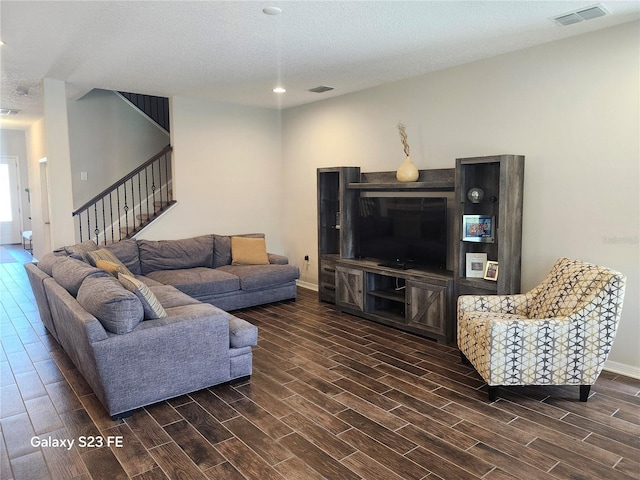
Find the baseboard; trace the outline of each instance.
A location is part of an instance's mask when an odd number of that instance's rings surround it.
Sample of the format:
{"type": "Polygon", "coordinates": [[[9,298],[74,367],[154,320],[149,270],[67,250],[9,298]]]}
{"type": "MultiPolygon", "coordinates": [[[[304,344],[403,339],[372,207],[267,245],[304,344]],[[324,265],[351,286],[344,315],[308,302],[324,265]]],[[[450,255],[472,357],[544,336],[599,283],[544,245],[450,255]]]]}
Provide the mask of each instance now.
{"type": "Polygon", "coordinates": [[[318,290],[318,285],[316,284],[311,283],[299,280],[297,280],[296,283],[299,287],[315,291],[317,292],[318,290]]]}
{"type": "Polygon", "coordinates": [[[614,373],[638,379],[640,379],[640,368],[617,362],[610,361],[606,361],[604,366],[604,370],[614,373]]]}

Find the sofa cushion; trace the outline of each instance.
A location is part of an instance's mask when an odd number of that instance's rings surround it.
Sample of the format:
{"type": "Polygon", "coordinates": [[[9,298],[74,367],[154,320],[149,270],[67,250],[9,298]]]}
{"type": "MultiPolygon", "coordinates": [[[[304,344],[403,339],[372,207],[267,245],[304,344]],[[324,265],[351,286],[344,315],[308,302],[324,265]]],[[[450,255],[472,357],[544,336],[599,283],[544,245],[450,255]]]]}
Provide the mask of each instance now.
{"type": "Polygon", "coordinates": [[[182,292],[170,285],[162,285],[158,283],[158,285],[149,287],[164,308],[168,309],[180,306],[202,303],[197,300],[182,292]]]}
{"type": "Polygon", "coordinates": [[[232,265],[269,265],[269,260],[266,248],[266,242],[264,238],[239,237],[232,237],[231,240],[232,265]]]}
{"type": "MultiPolygon", "coordinates": [[[[90,263],[94,266],[101,268],[97,263],[99,259],[100,260],[106,261],[111,263],[117,265],[116,271],[124,273],[130,276],[134,275],[110,250],[104,249],[99,249],[86,253],[90,263]]],[[[108,271],[110,270],[104,269],[108,271]]]]}
{"type": "MultiPolygon", "coordinates": [[[[214,235],[214,244],[213,267],[216,268],[221,266],[230,265],[232,261],[231,248],[231,236],[214,235]]],[[[250,234],[233,235],[233,237],[263,238],[264,238],[264,233],[248,233],[250,234]]]]}
{"type": "Polygon", "coordinates": [[[52,275],[56,282],[68,291],[72,295],[76,297],[80,287],[84,280],[89,276],[109,277],[114,278],[104,270],[90,265],[84,261],[69,257],[62,257],[52,266],[52,275]]]}
{"type": "Polygon", "coordinates": [[[143,306],[137,296],[123,287],[115,277],[108,275],[104,277],[88,277],[82,283],[78,292],[77,300],[83,308],[97,318],[107,331],[117,334],[123,334],[131,332],[144,318],[143,306]]]}
{"type": "Polygon", "coordinates": [[[240,285],[238,277],[232,274],[216,269],[201,267],[173,270],[160,270],[149,273],[147,277],[166,285],[171,285],[186,294],[196,297],[206,295],[232,292],[240,289],[240,285]]]}
{"type": "Polygon", "coordinates": [[[141,272],[138,245],[135,239],[125,239],[115,243],[106,245],[103,247],[110,251],[135,275],[140,275],[141,272]]]}
{"type": "Polygon", "coordinates": [[[144,283],[129,275],[125,274],[119,274],[118,277],[119,282],[128,290],[134,293],[140,301],[143,307],[145,319],[151,319],[164,318],[168,316],[167,313],[155,295],[144,283]]]}
{"type": "Polygon", "coordinates": [[[299,278],[299,268],[293,265],[242,265],[236,266],[230,265],[218,268],[218,270],[237,276],[239,278],[240,288],[244,291],[260,290],[292,282],[299,278]]]}
{"type": "Polygon", "coordinates": [[[143,240],[138,240],[138,244],[141,269],[142,275],[147,275],[152,272],[164,270],[172,270],[185,269],[197,267],[212,267],[213,261],[213,235],[205,235],[201,236],[179,240],[163,240],[159,241],[143,240]]]}
{"type": "Polygon", "coordinates": [[[58,262],[62,258],[67,258],[66,253],[60,252],[50,252],[45,254],[44,254],[37,264],[38,267],[49,276],[52,276],[52,271],[54,264],[58,262]]]}
{"type": "Polygon", "coordinates": [[[244,320],[231,315],[228,316],[229,322],[229,329],[230,347],[235,348],[239,348],[257,345],[258,337],[258,328],[244,320]]]}
{"type": "Polygon", "coordinates": [[[67,254],[73,258],[84,261],[89,263],[87,253],[98,249],[97,244],[92,240],[87,240],[81,243],[69,246],[65,246],[64,250],[67,254]]]}

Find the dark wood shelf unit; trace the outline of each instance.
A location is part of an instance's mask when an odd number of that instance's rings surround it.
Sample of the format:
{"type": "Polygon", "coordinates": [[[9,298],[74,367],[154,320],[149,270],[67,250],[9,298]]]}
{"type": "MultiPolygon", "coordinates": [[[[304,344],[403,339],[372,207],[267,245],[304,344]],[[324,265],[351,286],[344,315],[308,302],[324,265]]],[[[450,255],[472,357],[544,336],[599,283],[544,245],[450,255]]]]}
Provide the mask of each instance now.
{"type": "Polygon", "coordinates": [[[454,269],[456,280],[456,295],[471,294],[512,294],[520,292],[521,274],[521,256],[524,168],[524,156],[514,155],[497,155],[456,159],[456,205],[455,244],[454,269]],[[470,242],[462,240],[462,215],[482,215],[493,216],[495,220],[493,243],[470,242]],[[486,253],[488,261],[497,261],[499,266],[497,281],[466,277],[466,253],[486,253]],[[467,194],[472,187],[481,188],[485,194],[481,202],[474,203],[468,199],[467,194]]]}
{"type": "Polygon", "coordinates": [[[339,310],[429,338],[444,343],[452,343],[454,329],[452,323],[453,303],[453,272],[446,271],[415,269],[402,270],[378,265],[377,260],[367,259],[342,259],[336,262],[337,278],[336,290],[338,299],[336,303],[339,310]]]}
{"type": "Polygon", "coordinates": [[[317,174],[318,209],[318,266],[319,300],[335,303],[336,299],[335,292],[335,269],[336,261],[341,258],[350,258],[354,256],[357,245],[358,192],[347,190],[347,184],[356,181],[360,178],[360,167],[332,167],[318,169],[317,174]]]}
{"type": "Polygon", "coordinates": [[[451,168],[449,169],[442,169],[420,170],[418,180],[414,182],[399,182],[396,178],[396,172],[378,172],[362,173],[358,182],[349,183],[348,188],[352,189],[374,191],[453,191],[455,186],[455,169],[451,168]]]}
{"type": "Polygon", "coordinates": [[[455,343],[457,296],[463,294],[487,294],[518,293],[520,289],[520,275],[524,158],[515,154],[456,159],[456,168],[421,170],[417,181],[404,183],[396,180],[396,172],[375,172],[361,173],[359,167],[335,167],[318,169],[319,299],[335,304],[339,310],[446,343],[455,343]],[[357,258],[359,202],[361,193],[382,192],[455,192],[453,237],[447,247],[453,256],[453,271],[412,269],[401,270],[379,265],[375,260],[357,258]],[[487,215],[495,218],[495,234],[493,243],[465,242],[462,237],[462,215],[487,215]],[[498,282],[466,277],[466,253],[486,253],[488,260],[499,261],[498,282]],[[467,191],[473,187],[483,188],[484,198],[479,204],[467,200],[467,191]]]}

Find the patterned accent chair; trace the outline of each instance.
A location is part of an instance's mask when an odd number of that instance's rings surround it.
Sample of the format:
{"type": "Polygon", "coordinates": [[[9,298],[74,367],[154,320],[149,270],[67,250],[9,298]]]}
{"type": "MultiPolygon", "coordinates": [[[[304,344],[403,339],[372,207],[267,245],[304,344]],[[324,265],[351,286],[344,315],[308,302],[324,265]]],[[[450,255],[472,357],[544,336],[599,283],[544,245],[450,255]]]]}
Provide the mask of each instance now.
{"type": "Polygon", "coordinates": [[[458,328],[457,339],[463,363],[471,364],[489,386],[489,401],[497,399],[498,386],[521,385],[580,385],[580,400],[586,402],[592,385],[600,374],[613,344],[622,309],[626,278],[620,273],[607,268],[561,257],[546,278],[536,287],[526,294],[479,296],[460,296],[458,300],[458,328]]]}

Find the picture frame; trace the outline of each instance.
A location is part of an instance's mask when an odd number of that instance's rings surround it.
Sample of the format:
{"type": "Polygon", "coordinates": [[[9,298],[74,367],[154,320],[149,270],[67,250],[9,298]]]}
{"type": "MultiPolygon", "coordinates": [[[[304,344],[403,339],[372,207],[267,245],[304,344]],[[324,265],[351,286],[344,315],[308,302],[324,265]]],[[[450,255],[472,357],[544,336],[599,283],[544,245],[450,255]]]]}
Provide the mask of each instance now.
{"type": "Polygon", "coordinates": [[[486,215],[463,215],[462,222],[462,241],[475,242],[493,243],[495,236],[495,217],[486,215]]]}
{"type": "Polygon", "coordinates": [[[494,261],[487,261],[484,273],[484,279],[486,280],[497,281],[498,277],[499,266],[498,262],[494,261]]]}
{"type": "Polygon", "coordinates": [[[466,253],[466,278],[484,278],[484,273],[486,268],[487,258],[487,253],[466,253]]]}

